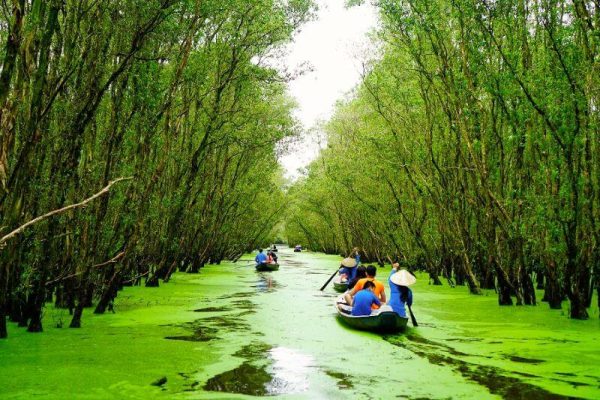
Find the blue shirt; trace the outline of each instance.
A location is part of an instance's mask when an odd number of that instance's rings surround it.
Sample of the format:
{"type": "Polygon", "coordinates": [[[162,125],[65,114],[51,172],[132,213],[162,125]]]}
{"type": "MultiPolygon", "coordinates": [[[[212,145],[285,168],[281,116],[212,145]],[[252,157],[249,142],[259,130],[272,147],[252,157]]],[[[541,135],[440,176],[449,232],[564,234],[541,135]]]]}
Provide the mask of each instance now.
{"type": "Polygon", "coordinates": [[[352,316],[362,316],[371,314],[371,308],[372,304],[382,305],[377,298],[374,293],[367,289],[363,289],[356,293],[353,300],[352,316]]]}
{"type": "Polygon", "coordinates": [[[255,258],[255,262],[258,264],[262,264],[267,262],[267,255],[264,253],[259,253],[255,258]]]}
{"type": "MultiPolygon", "coordinates": [[[[405,303],[400,299],[400,286],[392,282],[389,278],[388,281],[390,288],[390,298],[387,304],[392,308],[392,310],[402,317],[406,317],[405,303]]],[[[413,300],[412,295],[412,291],[408,288],[408,305],[412,306],[412,302],[413,300]]],[[[394,270],[392,270],[390,277],[397,272],[394,270]]]]}
{"type": "Polygon", "coordinates": [[[356,267],[352,268],[345,267],[341,267],[339,271],[339,274],[346,274],[348,282],[352,280],[356,276],[356,272],[357,268],[356,267]]]}

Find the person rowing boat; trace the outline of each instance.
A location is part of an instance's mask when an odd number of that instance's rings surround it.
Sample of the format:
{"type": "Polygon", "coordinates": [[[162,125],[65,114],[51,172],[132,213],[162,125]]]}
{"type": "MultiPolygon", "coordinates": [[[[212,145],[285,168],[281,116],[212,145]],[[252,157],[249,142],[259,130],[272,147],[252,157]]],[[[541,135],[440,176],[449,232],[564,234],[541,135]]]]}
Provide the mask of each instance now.
{"type": "Polygon", "coordinates": [[[388,280],[390,291],[390,300],[388,304],[396,314],[402,317],[406,317],[406,311],[405,307],[408,306],[412,322],[414,326],[418,325],[411,309],[413,301],[413,295],[411,289],[407,287],[416,283],[416,278],[408,271],[404,269],[400,269],[399,263],[392,263],[392,270],[388,280]]]}

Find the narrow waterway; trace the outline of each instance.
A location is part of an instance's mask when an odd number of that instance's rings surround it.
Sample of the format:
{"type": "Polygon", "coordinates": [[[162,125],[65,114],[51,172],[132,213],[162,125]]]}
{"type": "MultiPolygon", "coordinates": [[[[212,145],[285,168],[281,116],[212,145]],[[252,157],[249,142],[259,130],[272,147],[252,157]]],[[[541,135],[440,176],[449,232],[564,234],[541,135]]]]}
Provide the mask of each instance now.
{"type": "MultiPolygon", "coordinates": [[[[233,399],[257,396],[276,396],[283,399],[426,399],[473,399],[500,398],[521,399],[600,398],[600,346],[597,341],[600,325],[597,314],[589,321],[570,321],[561,310],[548,310],[546,303],[536,307],[497,307],[494,292],[478,297],[470,296],[465,288],[432,287],[423,278],[414,286],[415,300],[414,311],[419,323],[419,328],[409,327],[404,334],[385,336],[349,330],[336,319],[333,304],[335,293],[331,286],[322,292],[318,290],[336,268],[340,258],[316,253],[294,253],[283,247],[280,251],[281,270],[271,273],[256,273],[251,262],[241,261],[234,265],[208,266],[198,275],[176,274],[171,282],[158,288],[127,288],[119,294],[115,307],[117,313],[98,316],[85,312],[82,330],[56,328],[70,319],[65,311],[48,308],[45,317],[45,333],[29,334],[11,324],[8,340],[0,341],[0,398],[136,398],[233,399]]],[[[389,267],[380,271],[381,279],[386,281],[389,267]]]]}

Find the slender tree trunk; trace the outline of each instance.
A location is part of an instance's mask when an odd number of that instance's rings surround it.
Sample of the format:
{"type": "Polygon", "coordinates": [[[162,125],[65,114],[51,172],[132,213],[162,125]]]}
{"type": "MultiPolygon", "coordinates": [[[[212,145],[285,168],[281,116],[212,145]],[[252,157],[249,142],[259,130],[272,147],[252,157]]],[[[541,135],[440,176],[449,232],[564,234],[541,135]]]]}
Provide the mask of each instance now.
{"type": "Polygon", "coordinates": [[[5,306],[4,304],[0,304],[0,339],[3,339],[8,337],[7,327],[6,316],[5,306]]]}

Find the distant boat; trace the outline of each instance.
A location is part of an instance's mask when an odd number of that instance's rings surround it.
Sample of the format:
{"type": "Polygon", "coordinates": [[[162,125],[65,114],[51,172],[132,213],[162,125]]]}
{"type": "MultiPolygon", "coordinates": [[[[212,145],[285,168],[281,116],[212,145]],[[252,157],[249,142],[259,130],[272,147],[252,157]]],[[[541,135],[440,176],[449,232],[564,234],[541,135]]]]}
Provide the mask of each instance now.
{"type": "Polygon", "coordinates": [[[294,248],[294,252],[301,252],[302,250],[302,246],[300,245],[296,245],[294,248]]]}
{"type": "Polygon", "coordinates": [[[345,292],[348,288],[348,282],[346,281],[342,282],[341,280],[341,276],[339,275],[333,279],[333,284],[334,290],[341,293],[345,292]]]}
{"type": "Polygon", "coordinates": [[[373,310],[372,314],[368,316],[351,316],[352,307],[347,305],[342,295],[337,298],[334,305],[339,318],[347,325],[355,329],[368,331],[389,333],[402,331],[407,327],[408,318],[402,317],[390,309],[392,308],[384,304],[380,310],[373,310]]]}
{"type": "Polygon", "coordinates": [[[255,268],[256,268],[257,271],[275,271],[279,269],[279,264],[277,263],[260,263],[262,264],[257,264],[255,268]]]}

